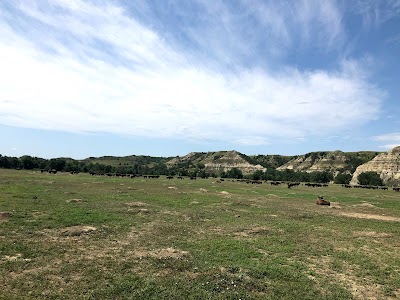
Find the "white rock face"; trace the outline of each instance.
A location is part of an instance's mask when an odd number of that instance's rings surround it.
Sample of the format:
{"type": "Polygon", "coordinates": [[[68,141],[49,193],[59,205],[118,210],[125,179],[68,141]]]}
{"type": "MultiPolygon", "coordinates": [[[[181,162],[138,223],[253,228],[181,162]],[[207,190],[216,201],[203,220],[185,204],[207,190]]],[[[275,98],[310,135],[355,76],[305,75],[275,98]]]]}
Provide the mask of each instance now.
{"type": "Polygon", "coordinates": [[[390,184],[396,183],[400,183],[400,146],[399,146],[392,149],[387,152],[380,154],[370,161],[364,164],[359,166],[354,173],[352,179],[350,183],[354,185],[358,184],[358,177],[361,173],[366,172],[372,171],[378,173],[385,184],[389,183],[390,184]]]}
{"type": "Polygon", "coordinates": [[[311,155],[307,156],[303,155],[292,160],[281,166],[276,169],[280,171],[287,169],[290,169],[296,171],[304,171],[309,173],[319,171],[317,172],[328,171],[335,172],[339,169],[346,167],[346,157],[344,153],[340,151],[335,151],[333,152],[326,152],[326,154],[321,157],[320,155],[314,157],[311,155]]]}
{"type": "Polygon", "coordinates": [[[249,163],[242,158],[238,152],[234,151],[231,151],[226,153],[223,157],[215,161],[211,161],[208,159],[205,160],[205,166],[207,170],[218,171],[222,170],[226,172],[233,168],[237,168],[241,170],[245,174],[249,174],[259,170],[265,172],[266,168],[258,164],[254,165],[249,163]]]}
{"type": "Polygon", "coordinates": [[[243,174],[250,174],[256,171],[260,170],[264,172],[267,169],[259,164],[254,165],[245,160],[239,152],[235,151],[220,151],[218,152],[193,152],[186,155],[187,156],[173,158],[166,164],[172,165],[186,162],[190,162],[195,164],[200,163],[204,164],[206,170],[210,172],[220,172],[224,171],[227,172],[233,168],[237,168],[241,170],[243,174]]]}

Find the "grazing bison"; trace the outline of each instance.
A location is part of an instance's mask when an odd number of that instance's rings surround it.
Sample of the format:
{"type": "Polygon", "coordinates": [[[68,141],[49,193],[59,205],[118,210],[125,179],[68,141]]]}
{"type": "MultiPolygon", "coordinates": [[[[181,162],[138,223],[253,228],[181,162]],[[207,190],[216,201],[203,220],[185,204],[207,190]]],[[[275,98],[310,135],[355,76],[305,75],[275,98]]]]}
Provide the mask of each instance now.
{"type": "Polygon", "coordinates": [[[326,200],[324,200],[323,196],[318,196],[318,198],[316,202],[317,205],[326,205],[330,206],[330,202],[326,200]]]}
{"type": "Polygon", "coordinates": [[[295,186],[299,186],[300,184],[300,182],[291,182],[287,183],[288,188],[295,187],[295,186]]]}
{"type": "Polygon", "coordinates": [[[280,182],[276,181],[271,181],[271,183],[269,184],[277,186],[281,184],[280,182]]]}

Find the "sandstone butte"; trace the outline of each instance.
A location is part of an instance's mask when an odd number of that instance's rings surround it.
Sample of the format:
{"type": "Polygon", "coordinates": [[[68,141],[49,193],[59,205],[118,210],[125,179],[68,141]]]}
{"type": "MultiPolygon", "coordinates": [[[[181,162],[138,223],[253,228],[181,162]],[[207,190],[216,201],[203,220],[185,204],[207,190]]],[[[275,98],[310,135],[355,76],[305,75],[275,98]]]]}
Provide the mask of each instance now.
{"type": "Polygon", "coordinates": [[[354,173],[350,184],[354,185],[358,184],[358,177],[361,173],[366,172],[372,171],[378,173],[385,184],[400,184],[400,146],[398,146],[384,153],[378,155],[370,161],[366,163],[359,166],[354,173]]]}

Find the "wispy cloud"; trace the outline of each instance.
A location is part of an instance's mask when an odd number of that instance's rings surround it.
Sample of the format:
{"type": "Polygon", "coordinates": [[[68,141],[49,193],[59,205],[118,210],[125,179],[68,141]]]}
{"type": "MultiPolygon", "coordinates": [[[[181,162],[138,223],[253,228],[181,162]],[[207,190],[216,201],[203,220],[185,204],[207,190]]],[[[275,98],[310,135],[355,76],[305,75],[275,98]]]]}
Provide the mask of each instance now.
{"type": "Polygon", "coordinates": [[[266,145],[269,144],[269,140],[264,137],[256,136],[243,136],[245,137],[240,137],[233,140],[233,142],[239,144],[239,145],[252,146],[266,145]]]}
{"type": "Polygon", "coordinates": [[[356,13],[361,15],[363,19],[364,26],[367,28],[372,27],[378,27],[382,24],[392,19],[400,17],[400,1],[396,0],[379,1],[369,0],[359,0],[353,2],[353,8],[356,13]]]}
{"type": "Polygon", "coordinates": [[[377,141],[385,143],[384,145],[381,145],[378,147],[386,149],[391,149],[395,147],[400,146],[400,132],[395,132],[393,133],[389,133],[373,137],[374,140],[377,141]]]}
{"type": "MultiPolygon", "coordinates": [[[[305,71],[284,65],[279,72],[244,64],[243,57],[254,57],[249,46],[245,44],[244,31],[240,24],[246,28],[252,23],[245,19],[256,15],[252,7],[237,13],[241,18],[236,19],[231,7],[222,4],[196,3],[206,11],[201,24],[219,15],[220,19],[211,27],[198,31],[199,23],[182,30],[191,46],[175,36],[168,40],[168,32],[162,32],[157,25],[151,26],[150,14],[143,3],[137,9],[142,12],[141,21],[127,8],[115,3],[56,0],[49,3],[21,1],[0,16],[0,54],[3,59],[0,71],[0,123],[13,126],[77,132],[104,132],[157,137],[176,137],[186,139],[215,139],[255,145],[265,144],[270,136],[296,137],[310,135],[321,135],[376,118],[385,94],[369,82],[365,72],[357,61],[343,61],[341,67],[334,71],[316,70],[305,71]],[[226,68],[226,64],[240,61],[234,69],[226,68]],[[15,14],[21,22],[15,26],[15,14]],[[203,49],[199,52],[193,49],[197,45],[203,49]]],[[[300,31],[305,38],[314,33],[313,24],[315,20],[321,23],[323,35],[331,43],[341,36],[340,14],[331,1],[321,5],[316,1],[317,12],[305,0],[289,12],[300,18],[299,8],[305,17],[293,23],[305,24],[300,31]]],[[[282,44],[291,45],[294,28],[288,28],[280,15],[282,8],[270,6],[260,12],[274,18],[264,26],[270,29],[270,35],[277,39],[282,35],[282,44]]],[[[247,39],[254,45],[258,38],[247,39]]]]}

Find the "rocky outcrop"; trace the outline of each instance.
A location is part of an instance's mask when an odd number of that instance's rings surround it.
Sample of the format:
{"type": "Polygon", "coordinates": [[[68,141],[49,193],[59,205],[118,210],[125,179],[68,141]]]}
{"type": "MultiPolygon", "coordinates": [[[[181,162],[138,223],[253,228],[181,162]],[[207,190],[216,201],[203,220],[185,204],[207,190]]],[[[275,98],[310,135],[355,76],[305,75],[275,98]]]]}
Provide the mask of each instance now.
{"type": "Polygon", "coordinates": [[[265,155],[259,154],[257,155],[250,155],[249,157],[253,162],[253,164],[259,164],[264,167],[268,169],[275,169],[283,165],[291,160],[295,158],[297,158],[297,156],[293,156],[277,155],[276,154],[272,155],[265,155]]]}
{"type": "Polygon", "coordinates": [[[166,164],[171,165],[177,165],[181,164],[194,165],[204,165],[205,170],[211,173],[216,173],[227,172],[233,168],[237,168],[241,170],[243,174],[248,174],[253,173],[258,170],[265,171],[267,169],[259,164],[253,163],[249,157],[236,151],[220,151],[218,152],[192,152],[187,155],[182,157],[178,157],[171,160],[166,164]]]}
{"type": "Polygon", "coordinates": [[[331,152],[314,152],[299,156],[291,160],[285,164],[277,168],[277,170],[283,170],[288,169],[296,171],[311,172],[318,172],[327,171],[335,173],[339,170],[345,169],[347,165],[347,158],[344,152],[338,151],[331,152]]]}
{"type": "Polygon", "coordinates": [[[366,172],[374,172],[378,173],[385,184],[400,184],[400,145],[384,153],[378,155],[370,161],[366,163],[359,166],[354,173],[350,184],[358,184],[358,177],[361,173],[366,172]]]}

